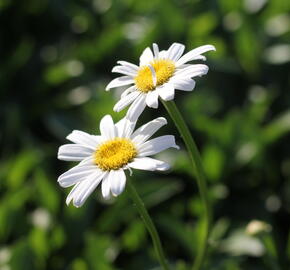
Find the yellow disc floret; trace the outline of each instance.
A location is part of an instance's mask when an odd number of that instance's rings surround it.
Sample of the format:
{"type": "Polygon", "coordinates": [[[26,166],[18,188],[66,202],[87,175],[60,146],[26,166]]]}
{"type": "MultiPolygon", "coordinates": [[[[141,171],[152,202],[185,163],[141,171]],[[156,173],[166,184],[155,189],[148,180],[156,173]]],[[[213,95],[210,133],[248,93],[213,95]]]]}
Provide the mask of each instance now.
{"type": "Polygon", "coordinates": [[[94,158],[95,163],[98,167],[104,171],[117,170],[121,168],[125,165],[129,163],[137,155],[137,151],[133,143],[129,139],[121,138],[115,138],[115,139],[107,141],[99,146],[95,153],[94,158]]]}
{"type": "Polygon", "coordinates": [[[156,75],[156,86],[154,85],[153,79],[152,72],[148,66],[141,66],[136,77],[135,78],[135,83],[137,88],[141,91],[146,93],[155,89],[155,87],[162,84],[166,83],[169,79],[174,74],[175,68],[174,62],[170,60],[166,60],[162,59],[160,60],[156,60],[150,63],[150,65],[154,68],[156,75]]]}

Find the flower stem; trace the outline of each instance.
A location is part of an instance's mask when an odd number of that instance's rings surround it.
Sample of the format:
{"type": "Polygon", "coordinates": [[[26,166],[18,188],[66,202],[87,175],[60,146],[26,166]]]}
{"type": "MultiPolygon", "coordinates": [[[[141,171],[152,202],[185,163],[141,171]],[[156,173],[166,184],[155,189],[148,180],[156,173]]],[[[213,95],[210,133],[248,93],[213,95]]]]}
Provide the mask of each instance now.
{"type": "Polygon", "coordinates": [[[169,270],[169,267],[166,261],[160,238],[153,222],[146,209],[144,204],[142,200],[138,194],[134,186],[131,181],[127,178],[127,188],[134,203],[138,210],[140,215],[142,218],[151,236],[161,267],[162,266],[163,270],[169,270]]]}
{"type": "Polygon", "coordinates": [[[203,205],[204,209],[204,214],[201,239],[194,264],[192,269],[197,270],[201,268],[204,261],[207,249],[209,231],[210,227],[211,219],[211,210],[210,203],[208,197],[206,181],[205,174],[203,169],[201,160],[199,152],[195,143],[191,135],[190,131],[177,107],[173,101],[162,101],[168,113],[172,119],[176,126],[183,139],[189,154],[191,162],[195,171],[195,174],[199,191],[203,205]]]}

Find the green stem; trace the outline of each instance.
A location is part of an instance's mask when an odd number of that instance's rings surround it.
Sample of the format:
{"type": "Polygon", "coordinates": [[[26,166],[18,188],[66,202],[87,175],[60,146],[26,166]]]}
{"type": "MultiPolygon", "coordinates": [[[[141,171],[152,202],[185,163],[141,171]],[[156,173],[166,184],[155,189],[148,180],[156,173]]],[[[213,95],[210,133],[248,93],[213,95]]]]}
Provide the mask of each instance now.
{"type": "Polygon", "coordinates": [[[197,270],[201,268],[204,261],[207,249],[209,231],[210,227],[211,219],[211,210],[210,203],[208,197],[206,181],[205,174],[203,169],[201,160],[199,152],[188,128],[182,116],[174,102],[175,101],[170,101],[166,102],[162,101],[168,113],[174,122],[177,128],[183,139],[189,154],[191,162],[195,171],[195,175],[196,177],[199,190],[204,209],[203,229],[201,238],[201,242],[198,248],[197,255],[192,269],[197,270]]]}
{"type": "Polygon", "coordinates": [[[139,212],[139,213],[143,220],[150,234],[160,263],[164,270],[169,270],[169,267],[166,261],[160,238],[153,222],[148,213],[142,200],[138,194],[135,188],[131,182],[130,179],[127,179],[127,188],[133,201],[139,212]]]}

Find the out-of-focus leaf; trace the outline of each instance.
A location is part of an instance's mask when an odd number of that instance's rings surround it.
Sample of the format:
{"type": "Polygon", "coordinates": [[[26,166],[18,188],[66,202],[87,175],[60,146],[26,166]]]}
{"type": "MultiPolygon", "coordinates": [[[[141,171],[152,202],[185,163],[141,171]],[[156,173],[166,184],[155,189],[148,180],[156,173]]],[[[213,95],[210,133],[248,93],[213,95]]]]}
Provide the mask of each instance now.
{"type": "Polygon", "coordinates": [[[86,62],[91,63],[95,63],[99,61],[107,55],[111,53],[113,49],[115,49],[121,41],[123,39],[120,25],[116,24],[103,30],[101,34],[97,35],[92,39],[83,41],[78,44],[74,53],[81,59],[86,62]]]}
{"type": "Polygon", "coordinates": [[[39,202],[41,204],[50,211],[54,213],[56,213],[57,212],[59,207],[60,201],[59,193],[57,192],[57,188],[59,188],[55,180],[53,183],[51,180],[47,178],[47,174],[43,171],[41,169],[37,169],[36,171],[35,169],[34,179],[37,191],[39,202]]]}
{"type": "Polygon", "coordinates": [[[290,131],[290,111],[286,111],[276,118],[264,128],[263,133],[265,137],[264,138],[267,143],[272,143],[276,141],[282,136],[290,131]]]}
{"type": "Polygon", "coordinates": [[[74,259],[74,260],[71,267],[72,269],[73,270],[87,270],[89,269],[86,262],[82,259],[81,258],[78,258],[74,259]]]}
{"type": "Polygon", "coordinates": [[[50,245],[52,248],[53,249],[58,249],[64,245],[67,239],[66,238],[64,230],[62,226],[56,226],[51,233],[51,237],[49,239],[50,245]]]}
{"type": "Polygon", "coordinates": [[[207,146],[203,151],[202,155],[203,165],[205,169],[205,172],[207,176],[210,180],[216,181],[221,177],[223,168],[224,167],[225,157],[224,152],[218,147],[214,145],[207,145],[207,146]]]}
{"type": "Polygon", "coordinates": [[[133,251],[141,247],[144,243],[144,242],[146,235],[146,230],[143,221],[139,220],[136,220],[131,223],[123,234],[122,236],[124,245],[124,247],[130,251],[133,251]]]}
{"type": "Polygon", "coordinates": [[[229,229],[230,221],[226,218],[222,218],[216,222],[213,226],[213,227],[211,231],[210,238],[210,242],[212,245],[216,245],[225,235],[228,229],[229,229]]]}
{"type": "Polygon", "coordinates": [[[26,179],[28,175],[37,165],[41,159],[42,157],[41,153],[37,151],[26,149],[19,153],[15,158],[13,162],[11,162],[11,168],[9,169],[9,173],[7,177],[7,182],[6,182],[9,188],[14,189],[19,188],[23,183],[26,179]]]}
{"type": "Polygon", "coordinates": [[[190,225],[186,225],[182,224],[179,220],[174,218],[171,216],[165,214],[160,216],[159,216],[157,220],[160,225],[167,233],[169,235],[175,240],[178,245],[184,249],[189,257],[193,257],[195,253],[197,248],[197,244],[195,244],[196,239],[194,239],[193,235],[193,231],[190,225]]]}
{"type": "Polygon", "coordinates": [[[89,268],[90,269],[97,270],[101,269],[106,270],[110,270],[115,269],[112,263],[115,259],[118,253],[118,249],[113,245],[112,239],[104,235],[98,235],[91,233],[87,233],[85,237],[86,241],[85,256],[88,262],[89,268]]]}
{"type": "Polygon", "coordinates": [[[37,269],[33,259],[34,255],[28,243],[25,239],[21,239],[13,246],[11,259],[10,261],[10,265],[11,269],[20,270],[32,270],[37,269]]]}
{"type": "Polygon", "coordinates": [[[0,206],[0,239],[7,239],[13,231],[17,228],[19,232],[23,231],[26,225],[24,221],[25,215],[23,209],[23,207],[27,201],[30,197],[31,193],[31,189],[28,187],[23,187],[22,189],[17,191],[13,191],[13,193],[9,193],[1,199],[0,206]],[[19,223],[21,223],[23,227],[18,228],[19,223]]]}
{"type": "Polygon", "coordinates": [[[48,67],[44,74],[44,78],[49,84],[56,85],[60,84],[73,77],[76,77],[82,74],[84,68],[82,63],[80,61],[76,60],[70,60],[70,61],[54,64],[48,67]]]}
{"type": "Polygon", "coordinates": [[[257,43],[257,38],[251,27],[247,26],[243,26],[237,33],[236,38],[236,53],[238,54],[239,60],[245,71],[249,73],[256,73],[259,65],[259,56],[261,53],[260,43],[258,41],[257,43]],[[251,44],[251,46],[248,45],[251,44]]]}
{"type": "Polygon", "coordinates": [[[191,36],[193,40],[198,37],[207,35],[216,27],[217,23],[217,19],[214,13],[212,12],[209,12],[201,14],[199,16],[195,17],[191,20],[190,27],[190,38],[191,36]]]}
{"type": "Polygon", "coordinates": [[[39,228],[35,228],[30,232],[29,239],[29,243],[32,250],[35,255],[35,260],[34,260],[37,265],[38,270],[39,269],[43,269],[45,266],[45,261],[47,258],[49,254],[50,250],[50,248],[48,244],[48,239],[47,235],[45,231],[39,228]]]}
{"type": "MultiPolygon", "coordinates": [[[[182,183],[176,179],[167,177],[166,180],[159,179],[153,178],[149,179],[152,181],[148,182],[147,181],[142,183],[142,189],[140,189],[140,193],[144,202],[145,202],[147,208],[149,208],[159,204],[165,201],[177,193],[181,191],[182,187],[182,183]]],[[[138,191],[139,189],[137,185],[138,191]]]]}

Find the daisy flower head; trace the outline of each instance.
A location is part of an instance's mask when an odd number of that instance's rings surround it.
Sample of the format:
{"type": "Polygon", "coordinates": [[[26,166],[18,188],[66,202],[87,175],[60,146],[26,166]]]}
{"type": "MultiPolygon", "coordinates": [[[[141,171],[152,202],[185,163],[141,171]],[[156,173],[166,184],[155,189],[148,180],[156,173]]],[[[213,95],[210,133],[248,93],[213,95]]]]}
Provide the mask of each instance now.
{"type": "Polygon", "coordinates": [[[173,43],[168,50],[159,51],[158,45],[153,43],[153,52],[148,46],[143,52],[140,58],[139,66],[125,61],[118,61],[118,65],[113,68],[111,71],[125,75],[111,81],[106,88],[106,90],[122,86],[130,86],[122,94],[120,100],[114,105],[114,111],[118,112],[131,104],[126,116],[134,122],[143,111],[146,105],[152,108],[158,108],[158,98],[168,101],[174,99],[175,90],[192,91],[195,86],[195,82],[192,78],[207,74],[208,70],[208,66],[204,64],[189,64],[188,62],[195,60],[207,60],[202,54],[208,51],[215,50],[215,47],[211,45],[206,45],[193,49],[182,56],[185,46],[178,43],[173,43]]]}
{"type": "Polygon", "coordinates": [[[116,197],[123,192],[126,182],[126,176],[124,170],[138,169],[152,171],[163,171],[169,169],[170,165],[165,162],[148,157],[171,147],[176,148],[180,148],[176,145],[174,136],[170,135],[161,136],[153,139],[150,139],[153,134],[168,122],[162,116],[151,121],[134,131],[136,123],[124,118],[115,124],[110,115],[105,115],[100,122],[100,131],[101,135],[97,136],[75,130],[66,137],[74,144],[65,144],[60,147],[58,153],[58,159],[68,161],[80,161],[80,163],[61,175],[58,179],[59,184],[63,187],[67,187],[74,186],[67,197],[66,202],[68,204],[72,201],[74,206],[78,207],[82,206],[90,194],[101,184],[102,196],[106,199],[110,198],[111,194],[116,197]]]}

